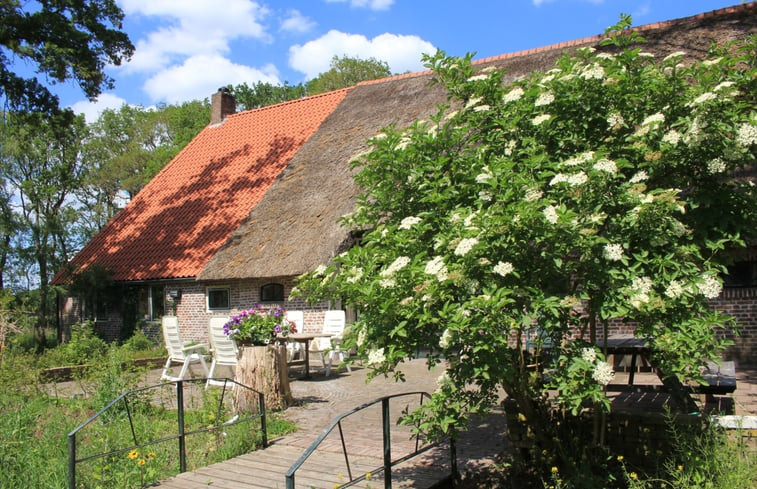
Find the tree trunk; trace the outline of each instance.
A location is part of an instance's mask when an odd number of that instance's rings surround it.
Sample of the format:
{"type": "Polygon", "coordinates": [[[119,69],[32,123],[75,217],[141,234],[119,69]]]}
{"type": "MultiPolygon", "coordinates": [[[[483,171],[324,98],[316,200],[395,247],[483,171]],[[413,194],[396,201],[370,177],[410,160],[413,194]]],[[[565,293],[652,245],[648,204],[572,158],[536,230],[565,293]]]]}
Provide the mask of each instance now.
{"type": "MultiPolygon", "coordinates": [[[[287,367],[285,346],[243,346],[241,350],[241,355],[237,364],[235,378],[237,382],[263,394],[266,410],[275,410],[286,409],[293,401],[289,385],[287,367]]],[[[238,413],[258,410],[258,394],[239,387],[235,389],[235,406],[238,413]]]]}

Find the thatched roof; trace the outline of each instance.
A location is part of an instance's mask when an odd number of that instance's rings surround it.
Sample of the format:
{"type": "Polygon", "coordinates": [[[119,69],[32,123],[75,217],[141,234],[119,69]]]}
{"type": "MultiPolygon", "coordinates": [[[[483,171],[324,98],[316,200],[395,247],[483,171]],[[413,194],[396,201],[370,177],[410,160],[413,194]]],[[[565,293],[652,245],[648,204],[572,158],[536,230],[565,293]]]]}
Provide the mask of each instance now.
{"type": "MultiPolygon", "coordinates": [[[[349,165],[350,158],[367,148],[365,141],[378,133],[382,127],[392,124],[403,127],[436,111],[436,105],[447,100],[440,85],[429,86],[432,75],[427,71],[363,83],[352,89],[335,111],[330,114],[313,137],[301,148],[249,217],[205,267],[197,280],[226,280],[299,275],[327,262],[351,244],[349,232],[338,224],[339,217],[353,211],[357,190],[349,165]]],[[[678,50],[698,58],[704,57],[711,43],[736,39],[757,31],[757,9],[755,4],[747,4],[683,19],[644,26],[639,29],[648,42],[642,49],[663,56],[678,50]]],[[[509,80],[526,76],[534,71],[547,71],[565,50],[586,46],[598,47],[601,35],[546,47],[479,60],[477,67],[495,66],[505,69],[509,80]]]]}

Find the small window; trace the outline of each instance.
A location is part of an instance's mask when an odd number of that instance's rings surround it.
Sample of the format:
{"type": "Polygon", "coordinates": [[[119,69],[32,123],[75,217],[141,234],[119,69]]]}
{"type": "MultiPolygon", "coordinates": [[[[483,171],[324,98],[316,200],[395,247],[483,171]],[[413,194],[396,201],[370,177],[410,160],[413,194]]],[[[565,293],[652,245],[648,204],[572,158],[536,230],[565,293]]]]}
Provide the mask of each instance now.
{"type": "Polygon", "coordinates": [[[728,267],[728,272],[724,280],[724,285],[727,287],[757,287],[757,262],[753,261],[745,261],[741,262],[737,262],[728,267]]]}
{"type": "Polygon", "coordinates": [[[282,284],[271,283],[261,286],[261,302],[284,302],[284,287],[282,284]]]}
{"type": "Polygon", "coordinates": [[[208,310],[226,310],[230,309],[230,294],[228,288],[207,288],[207,300],[208,310]]]}

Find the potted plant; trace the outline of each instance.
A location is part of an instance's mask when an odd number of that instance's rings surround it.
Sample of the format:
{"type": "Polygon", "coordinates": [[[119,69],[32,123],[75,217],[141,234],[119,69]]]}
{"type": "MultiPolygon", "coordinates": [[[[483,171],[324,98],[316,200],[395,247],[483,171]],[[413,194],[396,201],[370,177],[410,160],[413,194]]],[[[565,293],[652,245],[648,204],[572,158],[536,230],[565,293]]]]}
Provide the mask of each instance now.
{"type": "Polygon", "coordinates": [[[241,311],[230,319],[224,326],[224,332],[241,345],[268,345],[277,337],[286,337],[297,331],[294,323],[286,319],[285,309],[279,307],[267,309],[257,304],[255,307],[241,311]]]}

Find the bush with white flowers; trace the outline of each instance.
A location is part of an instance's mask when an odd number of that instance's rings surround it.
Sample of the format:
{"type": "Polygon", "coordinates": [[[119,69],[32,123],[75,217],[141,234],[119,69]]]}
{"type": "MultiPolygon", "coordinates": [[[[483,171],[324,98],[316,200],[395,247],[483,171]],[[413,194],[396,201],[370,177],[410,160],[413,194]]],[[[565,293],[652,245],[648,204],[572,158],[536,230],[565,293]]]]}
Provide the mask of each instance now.
{"type": "MultiPolygon", "coordinates": [[[[712,310],[708,301],[719,294],[728,249],[741,246],[755,229],[757,202],[754,185],[732,176],[756,162],[757,122],[756,41],[717,48],[706,61],[696,61],[683,52],[660,58],[643,51],[643,44],[598,52],[589,47],[560,58],[553,69],[506,85],[501,71],[490,67],[476,72],[468,57],[454,58],[439,52],[426,60],[451,100],[429,119],[404,128],[388,127],[369,141],[371,150],[356,158],[357,182],[363,190],[356,210],[344,223],[364,233],[361,245],[336,258],[327,269],[303,276],[298,287],[312,300],[339,297],[360,311],[347,342],[367,355],[374,374],[388,373],[421,348],[433,348],[430,363],[446,362],[446,374],[425,410],[413,418],[426,433],[447,433],[473,413],[492,407],[500,388],[514,399],[539,444],[553,446],[555,433],[548,414],[556,407],[575,414],[588,405],[609,406],[602,388],[614,375],[596,342],[612,322],[627,321],[658,351],[656,360],[669,376],[685,377],[727,344],[718,330],[732,326],[727,317],[712,310]]],[[[611,39],[622,45],[622,34],[611,39]]]]}

